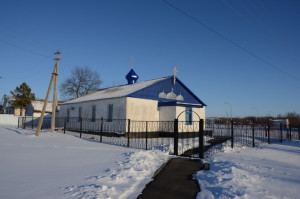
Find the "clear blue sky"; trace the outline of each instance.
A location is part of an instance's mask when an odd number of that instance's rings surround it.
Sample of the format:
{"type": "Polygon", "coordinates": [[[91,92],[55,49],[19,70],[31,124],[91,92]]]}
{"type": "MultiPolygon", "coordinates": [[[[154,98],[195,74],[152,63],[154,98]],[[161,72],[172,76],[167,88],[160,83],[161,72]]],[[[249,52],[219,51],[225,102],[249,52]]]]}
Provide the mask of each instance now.
{"type": "Polygon", "coordinates": [[[300,0],[245,0],[241,1],[225,0],[168,0],[175,8],[160,0],[102,0],[76,1],[58,0],[34,0],[2,0],[0,4],[0,53],[1,63],[0,96],[7,94],[23,82],[27,82],[38,98],[44,98],[54,64],[54,53],[57,49],[62,52],[59,76],[59,81],[66,79],[75,66],[89,66],[99,73],[104,82],[102,88],[126,83],[125,76],[130,69],[130,57],[135,57],[134,68],[140,77],[139,82],[171,75],[173,66],[179,70],[178,76],[196,95],[208,105],[207,116],[229,116],[231,104],[233,116],[264,115],[272,115],[289,112],[300,112],[300,0]]]}

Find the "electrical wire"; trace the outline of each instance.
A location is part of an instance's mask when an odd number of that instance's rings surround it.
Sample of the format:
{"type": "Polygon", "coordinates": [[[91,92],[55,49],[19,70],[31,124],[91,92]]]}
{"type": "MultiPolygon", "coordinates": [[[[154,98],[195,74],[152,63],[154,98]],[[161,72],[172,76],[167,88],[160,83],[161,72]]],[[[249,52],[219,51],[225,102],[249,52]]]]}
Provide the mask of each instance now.
{"type": "Polygon", "coordinates": [[[43,57],[45,57],[49,59],[53,59],[52,58],[46,55],[41,54],[31,50],[21,47],[11,42],[6,41],[2,39],[0,39],[0,43],[1,42],[3,43],[19,49],[29,53],[43,57]]]}
{"type": "MultiPolygon", "coordinates": [[[[262,18],[258,19],[256,16],[255,18],[258,23],[251,25],[253,24],[248,23],[248,20],[240,13],[244,13],[245,12],[240,12],[230,4],[224,0],[221,0],[225,5],[242,19],[248,26],[253,28],[256,31],[262,33],[262,35],[264,38],[264,40],[268,40],[273,44],[277,43],[275,42],[277,41],[273,39],[273,41],[270,36],[263,34],[266,32],[262,32],[261,29],[257,28],[256,24],[261,23],[264,21],[266,21],[268,22],[264,24],[267,26],[270,26],[270,22],[264,13],[264,12],[259,11],[261,10],[258,8],[263,6],[256,5],[254,1],[250,0],[255,10],[262,16],[264,20],[260,19],[262,18]]],[[[293,42],[294,41],[287,42],[287,38],[291,40],[291,38],[285,36],[286,39],[285,40],[281,40],[281,42],[284,42],[280,45],[280,49],[288,54],[291,54],[291,51],[288,51],[287,48],[288,48],[292,45],[294,45],[295,48],[298,48],[298,45],[293,42]]],[[[235,0],[241,9],[252,15],[255,13],[250,11],[254,9],[248,9],[246,5],[243,5],[244,1],[235,0]]],[[[299,64],[299,60],[298,62],[297,59],[299,53],[293,51],[293,57],[295,58],[292,60],[298,64],[299,64]]],[[[271,14],[268,14],[269,18],[272,18],[271,14]]],[[[273,19],[273,25],[274,23],[278,21],[273,19]]],[[[286,31],[286,29],[281,29],[287,33],[288,34],[286,31]]]]}
{"type": "Polygon", "coordinates": [[[232,10],[235,14],[239,16],[242,20],[243,21],[250,26],[255,29],[258,29],[252,25],[246,18],[246,17],[243,16],[240,12],[227,2],[225,0],[221,0],[226,6],[232,10]]]}
{"type": "Polygon", "coordinates": [[[27,37],[23,34],[15,30],[4,24],[2,26],[6,27],[3,29],[2,29],[2,33],[4,33],[3,31],[6,31],[6,34],[8,34],[8,36],[19,41],[23,43],[34,47],[46,52],[52,52],[53,50],[40,44],[40,43],[27,37]]]}
{"type": "Polygon", "coordinates": [[[297,77],[281,69],[270,62],[261,57],[257,55],[251,51],[245,48],[239,44],[228,38],[214,29],[202,22],[193,16],[189,14],[181,9],[172,4],[166,0],[160,0],[169,6],[176,10],[185,16],[203,27],[216,35],[225,40],[231,44],[236,47],[255,58],[260,61],[264,63],[270,67],[284,74],[289,77],[294,79],[298,81],[300,81],[297,77]]]}

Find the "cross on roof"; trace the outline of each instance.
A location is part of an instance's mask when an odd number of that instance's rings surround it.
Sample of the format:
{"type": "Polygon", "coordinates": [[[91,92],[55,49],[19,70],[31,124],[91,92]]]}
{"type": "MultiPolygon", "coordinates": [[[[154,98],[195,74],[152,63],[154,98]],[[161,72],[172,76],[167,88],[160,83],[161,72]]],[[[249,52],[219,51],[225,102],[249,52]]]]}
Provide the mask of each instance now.
{"type": "Polygon", "coordinates": [[[174,77],[173,82],[175,85],[176,81],[176,73],[179,72],[176,68],[175,66],[172,70],[174,73],[174,77]]]}

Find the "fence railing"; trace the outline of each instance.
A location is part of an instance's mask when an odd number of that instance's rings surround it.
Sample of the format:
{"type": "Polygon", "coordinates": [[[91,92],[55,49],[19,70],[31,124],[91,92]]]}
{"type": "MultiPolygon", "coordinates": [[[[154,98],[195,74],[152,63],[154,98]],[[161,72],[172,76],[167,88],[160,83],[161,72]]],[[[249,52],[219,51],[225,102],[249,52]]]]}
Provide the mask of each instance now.
{"type": "MultiPolygon", "coordinates": [[[[286,140],[300,140],[300,128],[283,128],[282,126],[275,128],[268,125],[263,126],[254,124],[244,125],[240,125],[233,122],[226,124],[203,123],[203,120],[188,123],[176,120],[172,121],[133,121],[129,119],[111,120],[103,119],[77,118],[73,118],[56,118],[56,130],[60,129],[65,133],[80,137],[86,139],[127,147],[149,150],[156,150],[167,151],[172,154],[177,155],[191,156],[203,158],[203,157],[222,150],[222,145],[226,145],[229,147],[237,147],[246,146],[255,147],[267,143],[282,142],[286,140]]],[[[36,128],[38,123],[39,118],[29,117],[19,117],[18,127],[23,128],[36,128]]],[[[51,118],[45,118],[42,125],[42,129],[49,129],[51,124],[51,118]]]]}
{"type": "MultiPolygon", "coordinates": [[[[287,127],[283,127],[283,124],[278,127],[273,127],[269,124],[263,125],[253,124],[243,125],[237,124],[233,121],[227,124],[220,124],[206,123],[206,129],[212,131],[213,137],[218,138],[226,138],[231,141],[227,145],[232,148],[237,147],[241,147],[246,146],[251,147],[255,147],[259,146],[263,144],[268,144],[281,142],[291,140],[300,140],[300,128],[287,127]]],[[[205,152],[208,154],[214,153],[223,149],[219,146],[212,149],[205,152]]]]}

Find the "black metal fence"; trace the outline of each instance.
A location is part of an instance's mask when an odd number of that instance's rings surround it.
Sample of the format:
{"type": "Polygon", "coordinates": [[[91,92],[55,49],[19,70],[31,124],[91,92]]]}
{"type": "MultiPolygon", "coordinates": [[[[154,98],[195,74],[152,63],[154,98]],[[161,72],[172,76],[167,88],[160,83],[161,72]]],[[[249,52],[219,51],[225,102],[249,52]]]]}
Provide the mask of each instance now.
{"type": "MultiPolygon", "coordinates": [[[[214,138],[219,139],[226,139],[231,141],[226,143],[227,147],[232,147],[230,148],[247,146],[248,147],[256,147],[265,144],[277,143],[290,140],[300,140],[300,128],[287,127],[283,127],[283,124],[278,127],[273,127],[269,124],[263,125],[252,124],[244,125],[237,124],[232,121],[227,124],[222,124],[206,123],[206,129],[211,130],[214,138]]],[[[217,151],[223,150],[225,144],[217,146],[210,149],[207,149],[205,153],[208,155],[212,153],[219,152],[217,151]]],[[[210,141],[215,141],[214,139],[210,141]]]]}
{"type": "MultiPolygon", "coordinates": [[[[81,138],[127,147],[149,150],[159,150],[169,152],[169,154],[198,157],[202,158],[211,154],[222,150],[224,146],[231,147],[239,147],[246,146],[255,147],[265,143],[269,143],[282,142],[286,140],[300,140],[300,129],[292,128],[283,128],[282,126],[275,128],[269,125],[261,126],[253,124],[245,125],[240,125],[233,122],[226,124],[203,123],[203,120],[188,123],[176,120],[172,121],[133,121],[129,119],[125,120],[92,119],[88,118],[56,118],[56,129],[60,130],[64,133],[73,135],[81,138]]],[[[36,128],[38,123],[39,118],[27,117],[19,117],[18,127],[22,128],[36,128]]],[[[44,118],[42,129],[50,129],[51,118],[44,118]]]]}

